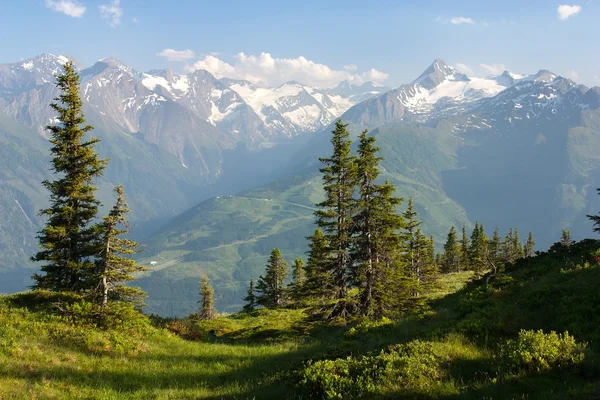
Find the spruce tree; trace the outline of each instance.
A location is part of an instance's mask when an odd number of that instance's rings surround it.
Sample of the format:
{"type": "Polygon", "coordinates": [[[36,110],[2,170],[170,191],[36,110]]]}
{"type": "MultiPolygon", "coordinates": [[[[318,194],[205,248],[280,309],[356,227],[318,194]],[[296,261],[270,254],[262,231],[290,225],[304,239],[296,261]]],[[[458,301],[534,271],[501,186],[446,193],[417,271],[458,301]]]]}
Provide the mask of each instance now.
{"type": "Polygon", "coordinates": [[[286,292],[284,282],[288,275],[289,266],[283,258],[279,249],[276,248],[272,250],[267,266],[266,267],[265,276],[260,276],[257,285],[257,290],[260,294],[257,298],[257,303],[266,307],[279,307],[284,305],[286,292]]]}
{"type": "Polygon", "coordinates": [[[292,269],[292,281],[290,284],[290,293],[293,300],[297,301],[302,298],[303,289],[306,279],[306,272],[304,266],[304,262],[302,258],[297,258],[294,262],[292,269]]]}
{"type": "Polygon", "coordinates": [[[445,273],[456,272],[460,271],[461,260],[457,238],[457,233],[455,228],[452,226],[448,234],[446,242],[444,246],[444,251],[442,260],[443,264],[443,270],[445,273]]]}
{"type": "Polygon", "coordinates": [[[516,255],[514,249],[514,241],[513,230],[511,227],[506,235],[502,244],[502,260],[504,264],[510,264],[514,263],[516,259],[516,255]]]}
{"type": "Polygon", "coordinates": [[[530,231],[524,248],[525,257],[533,257],[535,254],[535,243],[533,235],[530,231]]]}
{"type": "Polygon", "coordinates": [[[489,259],[494,265],[494,266],[498,268],[500,266],[501,262],[502,243],[500,237],[499,230],[497,227],[494,231],[492,239],[488,242],[488,255],[489,259]]]}
{"type": "Polygon", "coordinates": [[[487,261],[488,239],[485,233],[484,227],[477,222],[472,233],[470,244],[470,263],[472,268],[476,274],[481,274],[486,267],[487,261]]]}
{"type": "Polygon", "coordinates": [[[323,303],[334,298],[334,289],[332,276],[330,272],[332,268],[333,261],[328,241],[323,231],[318,227],[313,234],[307,238],[309,241],[309,248],[307,261],[305,269],[306,279],[302,289],[302,296],[304,300],[323,303]]]}
{"type": "Polygon", "coordinates": [[[415,282],[413,290],[413,296],[420,296],[425,291],[427,291],[435,280],[436,270],[434,260],[434,244],[432,239],[426,237],[419,227],[415,233],[415,250],[414,254],[415,266],[414,270],[412,271],[415,282]]]}
{"type": "Polygon", "coordinates": [[[214,319],[217,313],[214,304],[214,290],[211,284],[207,275],[205,274],[200,282],[201,286],[200,294],[201,298],[200,302],[200,308],[198,316],[200,320],[207,320],[214,319]]]}
{"type": "Polygon", "coordinates": [[[521,241],[518,229],[517,227],[514,232],[512,248],[513,255],[515,261],[524,257],[524,252],[523,245],[521,241]]]}
{"type": "Polygon", "coordinates": [[[466,227],[467,226],[463,225],[462,232],[462,238],[460,242],[460,246],[459,250],[460,256],[461,270],[471,270],[470,259],[469,249],[470,247],[470,242],[467,233],[466,227]]]}
{"type": "Polygon", "coordinates": [[[257,305],[256,297],[255,292],[254,282],[255,281],[251,280],[250,281],[246,297],[244,297],[245,305],[243,306],[243,310],[247,312],[251,312],[255,310],[257,305]]]}
{"type": "Polygon", "coordinates": [[[101,306],[106,306],[109,298],[132,302],[140,306],[146,294],[140,289],[122,285],[134,279],[133,273],[145,271],[146,267],[137,264],[135,260],[126,257],[136,253],[139,246],[134,240],[121,237],[130,232],[127,216],[130,211],[124,197],[124,190],[122,185],[117,185],[114,190],[117,196],[116,203],[110,212],[97,227],[101,237],[98,242],[98,253],[96,257],[96,272],[99,283],[101,306]]]}
{"type": "Polygon", "coordinates": [[[45,127],[50,131],[51,139],[52,170],[57,177],[52,181],[47,180],[42,183],[50,191],[50,207],[40,211],[40,215],[48,217],[46,225],[39,233],[38,237],[41,250],[31,260],[38,262],[44,262],[39,273],[34,274],[34,288],[48,289],[54,291],[82,291],[92,289],[97,282],[94,281],[94,261],[98,232],[92,224],[98,210],[99,202],[95,197],[94,178],[101,176],[107,161],[100,159],[94,148],[99,139],[85,137],[94,127],[85,124],[79,89],[79,76],[72,62],[64,64],[64,73],[57,76],[57,86],[61,93],[50,106],[58,113],[57,118],[60,124],[45,127]]]}
{"type": "Polygon", "coordinates": [[[417,213],[414,209],[412,196],[408,202],[407,210],[402,215],[406,222],[405,232],[406,240],[406,258],[410,269],[416,276],[417,264],[417,239],[418,241],[417,231],[421,223],[417,218],[417,213]]]}
{"type": "Polygon", "coordinates": [[[387,261],[399,254],[391,249],[397,249],[401,244],[399,230],[404,227],[404,219],[395,211],[402,200],[393,196],[395,189],[387,180],[382,186],[375,182],[379,175],[379,164],[382,158],[377,155],[379,148],[375,146],[376,137],[368,136],[366,130],[359,136],[358,157],[356,162],[359,191],[359,197],[356,208],[357,212],[353,219],[354,225],[352,233],[355,238],[353,245],[352,256],[355,266],[352,277],[354,285],[360,289],[360,309],[362,314],[372,317],[380,317],[384,311],[384,299],[390,287],[390,274],[389,267],[391,263],[387,261]]]}
{"type": "Polygon", "coordinates": [[[352,142],[349,133],[346,129],[347,125],[338,120],[332,133],[332,140],[333,152],[331,157],[319,159],[325,165],[321,170],[325,195],[325,200],[317,205],[319,209],[315,213],[317,226],[324,231],[332,254],[331,273],[336,303],[330,315],[345,317],[354,312],[355,308],[348,295],[349,283],[349,277],[352,273],[352,261],[350,255],[350,247],[352,243],[351,230],[353,224],[352,219],[355,209],[355,203],[353,196],[356,184],[356,171],[355,158],[351,153],[352,142]]]}

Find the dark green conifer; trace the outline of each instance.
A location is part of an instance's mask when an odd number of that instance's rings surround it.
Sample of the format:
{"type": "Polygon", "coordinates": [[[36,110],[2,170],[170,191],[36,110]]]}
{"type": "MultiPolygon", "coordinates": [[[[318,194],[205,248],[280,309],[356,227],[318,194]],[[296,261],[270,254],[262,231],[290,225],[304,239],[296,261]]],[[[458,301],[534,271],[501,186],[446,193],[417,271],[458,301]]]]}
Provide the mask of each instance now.
{"type": "Polygon", "coordinates": [[[289,265],[283,258],[279,249],[273,249],[267,265],[266,266],[265,276],[260,276],[257,285],[257,292],[261,294],[257,298],[257,303],[266,307],[279,307],[284,305],[286,292],[284,283],[288,275],[289,265]]]}
{"type": "Polygon", "coordinates": [[[497,227],[494,231],[492,239],[488,242],[488,253],[489,261],[493,263],[496,268],[500,267],[502,260],[501,254],[502,250],[502,244],[501,239],[499,234],[499,230],[497,227]]]}
{"type": "Polygon", "coordinates": [[[444,246],[444,251],[442,260],[443,264],[443,271],[446,273],[455,272],[459,272],[461,268],[461,258],[457,236],[456,228],[452,227],[451,228],[448,234],[446,242],[444,246]]]}
{"type": "Polygon", "coordinates": [[[325,200],[316,206],[320,207],[315,213],[317,226],[321,228],[325,234],[332,254],[331,267],[331,275],[336,303],[329,315],[345,317],[354,312],[356,308],[352,300],[348,295],[349,283],[349,278],[351,274],[352,262],[350,255],[350,247],[352,243],[351,231],[353,224],[352,217],[355,212],[355,202],[353,196],[357,182],[355,157],[351,153],[352,141],[344,123],[338,120],[332,133],[333,152],[331,157],[319,159],[325,165],[321,170],[325,195],[325,200]]]}
{"type": "Polygon", "coordinates": [[[334,298],[334,287],[331,272],[333,260],[327,238],[321,229],[317,228],[313,234],[307,238],[309,241],[309,249],[305,271],[306,279],[302,289],[302,296],[305,300],[323,303],[334,298]]]}
{"type": "Polygon", "coordinates": [[[397,266],[397,261],[392,259],[400,254],[395,250],[401,245],[400,229],[404,227],[404,219],[395,212],[402,199],[394,197],[395,188],[387,181],[382,185],[376,184],[376,180],[379,174],[379,164],[382,158],[377,156],[379,148],[375,146],[375,137],[369,137],[364,130],[359,138],[357,165],[357,173],[359,189],[359,199],[356,206],[357,214],[353,217],[354,227],[352,231],[355,238],[352,255],[355,266],[352,277],[354,285],[360,289],[360,309],[362,314],[372,317],[380,317],[384,311],[384,298],[389,295],[389,291],[397,292],[391,285],[391,265],[397,266]]]}
{"type": "Polygon", "coordinates": [[[244,297],[245,304],[242,309],[246,312],[251,312],[255,310],[257,305],[256,297],[255,292],[254,282],[255,281],[251,280],[250,281],[246,297],[244,297]]]}
{"type": "Polygon", "coordinates": [[[124,197],[124,190],[122,185],[118,185],[114,190],[117,196],[117,201],[110,212],[97,227],[100,235],[98,246],[98,253],[96,257],[96,271],[99,291],[102,307],[106,306],[109,298],[131,302],[141,307],[145,294],[141,289],[123,285],[135,278],[132,274],[146,270],[145,266],[138,265],[136,261],[126,256],[137,253],[139,245],[134,240],[121,237],[131,232],[127,216],[130,211],[124,197]]]}
{"type": "Polygon", "coordinates": [[[34,288],[41,288],[56,291],[81,291],[93,289],[97,283],[94,277],[94,260],[98,235],[98,231],[92,223],[98,211],[99,202],[95,197],[96,189],[93,185],[93,180],[101,175],[107,162],[99,158],[94,148],[99,139],[84,137],[93,127],[85,124],[79,88],[79,77],[72,62],[67,62],[64,67],[64,73],[57,76],[57,86],[61,93],[50,106],[57,112],[58,125],[48,126],[51,136],[52,171],[56,174],[55,180],[42,182],[50,192],[50,207],[40,211],[40,215],[48,217],[47,223],[38,236],[41,249],[31,260],[44,263],[41,268],[41,272],[34,275],[34,288]]]}
{"type": "Polygon", "coordinates": [[[470,242],[469,259],[471,267],[476,274],[481,274],[486,268],[487,261],[488,239],[485,233],[483,225],[481,226],[477,221],[473,230],[470,242]]]}

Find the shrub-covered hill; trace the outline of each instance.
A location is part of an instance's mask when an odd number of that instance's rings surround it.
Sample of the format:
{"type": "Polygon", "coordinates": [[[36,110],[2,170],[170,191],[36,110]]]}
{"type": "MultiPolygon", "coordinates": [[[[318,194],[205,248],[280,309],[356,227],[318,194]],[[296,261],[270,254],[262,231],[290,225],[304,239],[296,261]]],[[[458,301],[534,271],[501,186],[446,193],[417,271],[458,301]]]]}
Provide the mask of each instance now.
{"type": "Polygon", "coordinates": [[[469,272],[442,276],[438,289],[419,310],[396,320],[356,321],[346,324],[323,324],[313,320],[305,309],[259,310],[249,314],[236,314],[202,322],[189,319],[155,320],[131,314],[121,322],[104,329],[86,323],[84,308],[72,306],[68,317],[58,316],[51,305],[39,305],[41,294],[27,293],[5,297],[0,300],[0,398],[32,399],[90,398],[101,399],[247,399],[350,398],[533,399],[597,399],[600,395],[600,271],[596,256],[600,242],[588,240],[565,247],[555,246],[552,250],[518,262],[495,274],[471,281],[469,272]]]}

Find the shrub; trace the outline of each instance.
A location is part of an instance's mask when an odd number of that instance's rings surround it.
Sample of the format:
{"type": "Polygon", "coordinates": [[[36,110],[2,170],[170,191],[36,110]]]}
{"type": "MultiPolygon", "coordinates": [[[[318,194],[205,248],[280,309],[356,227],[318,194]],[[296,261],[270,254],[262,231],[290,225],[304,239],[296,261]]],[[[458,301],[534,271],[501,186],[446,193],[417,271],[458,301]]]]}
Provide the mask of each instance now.
{"type": "Polygon", "coordinates": [[[417,340],[407,344],[395,345],[389,347],[387,351],[374,356],[363,356],[359,358],[348,357],[308,363],[302,372],[301,384],[306,389],[308,397],[312,398],[335,399],[348,399],[363,398],[374,392],[381,386],[393,385],[409,388],[424,388],[438,383],[442,376],[442,357],[436,353],[432,343],[417,340]]]}
{"type": "Polygon", "coordinates": [[[385,360],[379,357],[368,356],[364,356],[360,358],[354,358],[350,357],[333,360],[326,360],[310,363],[303,369],[301,383],[307,391],[308,398],[327,399],[354,399],[359,398],[373,391],[380,376],[385,370],[385,360]]]}
{"type": "Polygon", "coordinates": [[[562,368],[574,366],[582,363],[584,359],[586,345],[581,343],[577,343],[574,337],[567,332],[563,334],[558,334],[553,331],[546,335],[543,331],[520,330],[517,340],[508,340],[500,349],[500,358],[501,366],[505,369],[512,372],[523,371],[529,372],[530,371],[539,372],[556,368],[562,368]]]}
{"type": "Polygon", "coordinates": [[[140,333],[150,326],[150,320],[133,306],[127,303],[114,301],[103,307],[91,302],[83,301],[71,303],[70,304],[58,305],[67,320],[76,325],[85,325],[98,327],[107,330],[116,330],[130,333],[140,333]]]}

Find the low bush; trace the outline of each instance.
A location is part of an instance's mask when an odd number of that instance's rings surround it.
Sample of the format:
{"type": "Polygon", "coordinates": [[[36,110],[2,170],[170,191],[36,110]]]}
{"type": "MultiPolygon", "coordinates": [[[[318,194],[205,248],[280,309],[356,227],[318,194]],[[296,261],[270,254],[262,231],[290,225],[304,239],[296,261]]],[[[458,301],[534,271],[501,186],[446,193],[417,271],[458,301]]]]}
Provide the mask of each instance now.
{"type": "Polygon", "coordinates": [[[517,372],[521,371],[530,372],[540,372],[556,368],[564,368],[576,366],[584,361],[586,345],[581,343],[576,342],[575,338],[567,332],[563,334],[558,334],[553,331],[546,335],[543,331],[520,330],[517,340],[508,340],[500,349],[499,356],[501,367],[506,370],[512,372],[517,372]]]}

